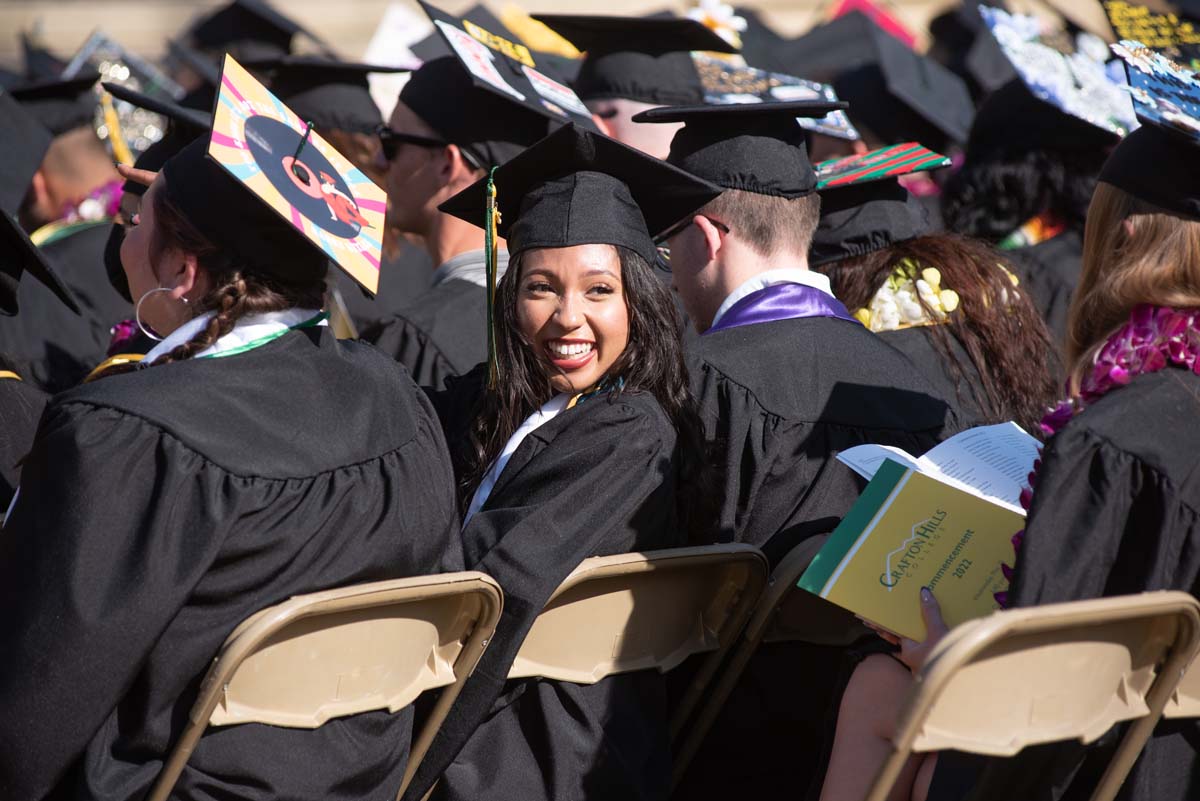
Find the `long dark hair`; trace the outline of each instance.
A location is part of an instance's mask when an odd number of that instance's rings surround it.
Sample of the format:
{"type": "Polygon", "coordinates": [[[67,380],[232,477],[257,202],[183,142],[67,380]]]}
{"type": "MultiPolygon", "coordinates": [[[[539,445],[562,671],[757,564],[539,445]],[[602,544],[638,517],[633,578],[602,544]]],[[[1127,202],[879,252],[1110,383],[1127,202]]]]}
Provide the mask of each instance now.
{"type": "Polygon", "coordinates": [[[1082,233],[1097,176],[1107,156],[1102,149],[1073,151],[1015,149],[998,152],[978,161],[967,160],[962,169],[950,177],[944,186],[941,198],[943,218],[948,230],[994,243],[999,242],[1032,218],[1040,214],[1049,214],[1075,232],[1082,233]]]}
{"type": "MultiPolygon", "coordinates": [[[[154,366],[188,359],[206,349],[231,331],[241,317],[294,308],[323,308],[325,283],[319,279],[291,283],[275,275],[268,275],[240,263],[236,255],[216,244],[192,224],[162,190],[152,194],[154,227],[149,241],[149,255],[155,263],[173,249],[192,254],[212,282],[212,288],[193,306],[197,315],[210,311],[216,311],[206,326],[191,339],[154,360],[154,366]]],[[[95,377],[100,378],[133,371],[137,364],[123,364],[110,368],[95,377]]],[[[307,269],[298,273],[311,274],[307,269]]]]}
{"type": "MultiPolygon", "coordinates": [[[[653,395],[676,429],[679,456],[678,497],[679,520],[695,543],[706,539],[713,520],[711,478],[704,450],[703,426],[690,388],[679,335],[680,322],[668,290],[643,258],[631,250],[614,245],[618,253],[629,328],[627,345],[609,371],[606,387],[608,401],[616,401],[623,393],[644,392],[653,395]]],[[[513,258],[497,289],[494,326],[500,379],[495,390],[484,392],[470,427],[470,451],[460,488],[460,502],[465,509],[476,487],[511,436],[524,421],[551,398],[554,393],[545,363],[536,356],[533,346],[521,332],[516,315],[522,266],[520,253],[513,258]]]]}
{"type": "MultiPolygon", "coordinates": [[[[946,324],[930,326],[932,336],[958,386],[969,386],[977,404],[991,423],[1012,419],[1036,435],[1041,417],[1056,397],[1055,350],[1044,323],[1026,292],[1013,284],[1004,259],[985,243],[952,234],[938,234],[905,241],[875,252],[823,266],[818,269],[830,277],[836,295],[852,310],[868,307],[875,294],[902,261],[939,270],[943,276],[942,285],[957,292],[961,301],[957,312],[950,314],[946,324]],[[980,378],[979,392],[965,377],[967,368],[955,356],[950,337],[960,342],[980,378]]],[[[932,311],[919,295],[917,299],[928,315],[932,311]]]]}

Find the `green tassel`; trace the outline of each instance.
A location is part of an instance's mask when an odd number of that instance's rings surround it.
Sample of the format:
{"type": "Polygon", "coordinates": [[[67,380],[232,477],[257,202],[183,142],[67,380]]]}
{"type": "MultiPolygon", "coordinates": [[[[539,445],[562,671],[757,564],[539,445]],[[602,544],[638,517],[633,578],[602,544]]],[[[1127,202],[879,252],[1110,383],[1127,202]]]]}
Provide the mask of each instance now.
{"type": "Polygon", "coordinates": [[[500,219],[500,214],[496,204],[496,190],[494,180],[494,174],[497,168],[493,166],[489,173],[486,187],[485,251],[485,263],[487,286],[487,311],[486,315],[488,347],[488,390],[496,389],[498,381],[498,363],[495,330],[494,309],[497,274],[498,242],[497,229],[500,219]]]}

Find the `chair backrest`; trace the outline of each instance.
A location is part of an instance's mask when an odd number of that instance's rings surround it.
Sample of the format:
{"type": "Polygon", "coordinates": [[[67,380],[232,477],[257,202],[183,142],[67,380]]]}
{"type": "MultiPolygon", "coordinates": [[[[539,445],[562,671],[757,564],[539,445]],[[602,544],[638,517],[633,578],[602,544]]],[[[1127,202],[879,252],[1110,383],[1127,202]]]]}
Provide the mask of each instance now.
{"type": "Polygon", "coordinates": [[[380,709],[396,712],[410,704],[425,690],[448,686],[412,748],[404,782],[406,786],[448,708],[494,633],[502,608],[502,595],[494,579],[474,571],[378,582],[298,596],[250,616],[229,635],[206,675],[184,730],[147,801],[165,801],[206,727],[254,722],[297,728],[315,729],[330,719],[380,709]]]}
{"type": "Polygon", "coordinates": [[[613,674],[649,669],[670,670],[695,653],[724,651],[742,627],[766,581],[766,561],[761,552],[750,546],[731,544],[587,558],[562,582],[532,626],[509,673],[510,678],[538,676],[589,685],[613,674]]]}
{"type": "Polygon", "coordinates": [[[1198,656],[1187,669],[1175,692],[1164,709],[1164,718],[1195,718],[1200,717],[1200,656],[1198,656]]]}
{"type": "Polygon", "coordinates": [[[910,753],[950,748],[983,755],[1009,756],[1030,745],[1072,739],[1089,744],[1119,722],[1133,721],[1092,798],[1110,800],[1120,787],[1200,643],[1200,603],[1184,592],[1157,592],[1005,611],[957,626],[939,643],[920,672],[899,720],[893,753],[880,772],[867,801],[885,800],[910,753]]]}

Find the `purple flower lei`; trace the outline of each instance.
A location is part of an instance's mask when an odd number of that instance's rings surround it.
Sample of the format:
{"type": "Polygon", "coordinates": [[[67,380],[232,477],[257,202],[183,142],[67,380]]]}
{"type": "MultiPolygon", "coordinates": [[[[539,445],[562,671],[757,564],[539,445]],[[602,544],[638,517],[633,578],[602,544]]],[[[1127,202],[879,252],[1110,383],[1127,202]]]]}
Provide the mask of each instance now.
{"type": "MultiPolygon", "coordinates": [[[[1107,340],[1096,356],[1092,372],[1083,379],[1077,396],[1063,400],[1043,417],[1039,427],[1047,440],[1066,427],[1073,417],[1110,391],[1126,385],[1136,376],[1159,371],[1170,365],[1185,367],[1200,376],[1200,309],[1180,309],[1150,305],[1140,305],[1133,310],[1130,320],[1107,340]]],[[[1024,510],[1029,511],[1041,464],[1038,458],[1028,478],[1028,485],[1021,491],[1020,502],[1024,510]]],[[[1024,534],[1023,529],[1012,537],[1014,553],[1019,552],[1024,534]]],[[[1007,608],[1009,595],[1007,591],[994,594],[1001,608],[1007,608]]],[[[1011,581],[1014,569],[1005,563],[1000,566],[1007,580],[1011,581]]]]}

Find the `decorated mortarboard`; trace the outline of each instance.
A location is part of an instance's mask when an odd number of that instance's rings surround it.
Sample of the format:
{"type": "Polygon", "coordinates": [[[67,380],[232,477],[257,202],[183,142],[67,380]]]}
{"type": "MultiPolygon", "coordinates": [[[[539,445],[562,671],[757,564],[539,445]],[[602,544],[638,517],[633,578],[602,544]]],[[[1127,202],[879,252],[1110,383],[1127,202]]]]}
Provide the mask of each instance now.
{"type": "Polygon", "coordinates": [[[806,132],[797,121],[798,117],[818,118],[846,107],[846,103],[823,101],[793,101],[722,105],[706,105],[656,108],[635,115],[634,122],[685,123],[672,140],[668,162],[690,173],[724,188],[792,199],[810,194],[816,189],[816,177],[807,153],[806,132]]]}
{"type": "Polygon", "coordinates": [[[1123,0],[1103,0],[1103,6],[1117,39],[1138,42],[1165,55],[1172,60],[1195,68],[1200,67],[1200,22],[1172,13],[1157,13],[1144,5],[1123,0]]]}
{"type": "Polygon", "coordinates": [[[325,57],[308,55],[288,55],[277,58],[242,63],[249,69],[268,74],[272,92],[302,118],[313,122],[319,130],[337,129],[360,133],[373,133],[383,119],[370,94],[368,76],[373,73],[388,73],[409,72],[408,68],[336,61],[325,57]]]}
{"type": "Polygon", "coordinates": [[[197,47],[210,50],[236,52],[244,58],[265,58],[291,52],[293,36],[301,33],[321,45],[326,44],[316,34],[280,12],[263,0],[235,0],[196,23],[190,30],[191,39],[197,47]]]}
{"type": "MultiPolygon", "coordinates": [[[[607,244],[627,248],[653,264],[657,256],[654,237],[721,194],[718,187],[596,132],[569,123],[441,205],[440,210],[485,228],[492,253],[496,235],[505,237],[511,257],[533,248],[559,248],[587,244],[607,244]]],[[[494,342],[491,335],[490,309],[495,287],[495,262],[489,262],[489,354],[494,367],[494,342]]]]}
{"type": "Polygon", "coordinates": [[[98,100],[94,87],[100,76],[94,72],[69,79],[58,79],[24,84],[12,88],[10,92],[33,117],[56,136],[81,127],[94,125],[98,100]]]}
{"type": "Polygon", "coordinates": [[[386,198],[382,191],[230,56],[226,54],[211,136],[193,142],[168,161],[162,170],[171,197],[198,227],[256,268],[283,277],[323,273],[326,260],[332,260],[371,294],[377,290],[386,198]]]}
{"type": "Polygon", "coordinates": [[[6,156],[0,160],[0,312],[11,315],[18,311],[17,290],[22,274],[28,272],[48,288],[73,311],[79,314],[79,308],[71,292],[56,275],[43,255],[21,228],[16,218],[19,207],[52,139],[52,135],[8,93],[0,91],[0,149],[6,156]]]}
{"type": "MultiPolygon", "coordinates": [[[[506,27],[502,21],[485,6],[477,2],[460,15],[459,19],[514,42],[518,42],[518,37],[506,27]]],[[[436,29],[431,29],[428,35],[411,45],[411,51],[422,64],[452,53],[444,37],[436,29]]],[[[433,19],[425,15],[432,23],[433,19]]]]}
{"type": "Polygon", "coordinates": [[[1200,221],[1200,80],[1195,73],[1138,42],[1125,40],[1112,46],[1125,63],[1136,113],[1142,125],[1123,140],[1112,153],[1100,173],[1099,180],[1116,186],[1129,194],[1155,206],[1200,221]]]}
{"type": "Polygon", "coordinates": [[[1111,146],[1135,125],[1132,105],[1121,83],[1112,80],[1103,63],[1085,51],[1066,54],[1046,43],[1041,36],[1038,22],[1034,18],[1011,14],[989,7],[981,7],[980,11],[993,36],[1019,76],[994,92],[979,110],[968,144],[968,158],[976,158],[995,150],[1052,148],[1072,150],[1085,150],[1111,146]]]}
{"type": "Polygon", "coordinates": [[[861,13],[869,19],[878,27],[904,44],[911,49],[915,49],[918,43],[916,37],[906,24],[900,18],[880,4],[870,0],[839,0],[828,13],[829,19],[835,19],[853,13],[861,13]]]}
{"type": "Polygon", "coordinates": [[[821,202],[821,215],[809,253],[810,266],[818,266],[869,253],[933,232],[935,227],[926,207],[898,181],[901,176],[948,166],[951,160],[916,143],[906,143],[883,148],[870,153],[828,160],[815,165],[821,202]]]}
{"type": "Polygon", "coordinates": [[[691,55],[692,51],[730,53],[737,49],[702,23],[688,18],[542,14],[533,17],[547,25],[586,54],[575,83],[576,90],[584,100],[621,98],[658,105],[685,104],[703,102],[703,89],[691,55]]]}
{"type": "Polygon", "coordinates": [[[882,29],[862,12],[853,11],[817,28],[795,41],[792,50],[795,60],[792,70],[795,74],[830,82],[840,98],[850,103],[850,117],[856,126],[885,141],[914,139],[937,146],[966,142],[975,108],[969,90],[962,79],[940,64],[915,52],[904,43],[882,29]]]}

